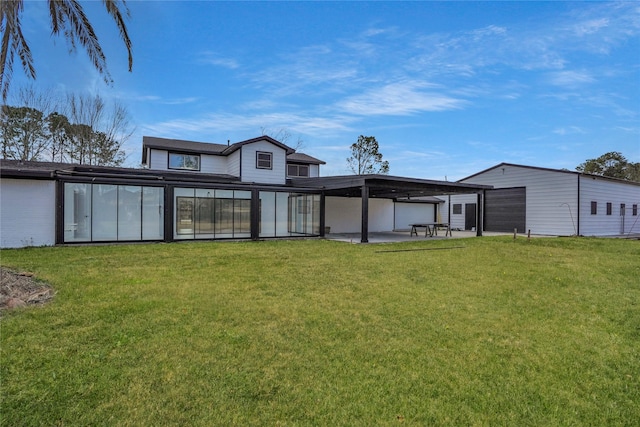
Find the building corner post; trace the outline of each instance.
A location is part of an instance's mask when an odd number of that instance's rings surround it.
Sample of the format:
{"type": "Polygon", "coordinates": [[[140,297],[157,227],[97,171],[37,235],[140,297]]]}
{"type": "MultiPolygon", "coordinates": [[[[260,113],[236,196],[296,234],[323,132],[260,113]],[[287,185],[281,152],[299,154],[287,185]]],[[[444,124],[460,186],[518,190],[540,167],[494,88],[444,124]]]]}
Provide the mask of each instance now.
{"type": "Polygon", "coordinates": [[[483,217],[483,210],[484,196],[483,198],[484,191],[477,193],[477,207],[476,230],[476,236],[480,238],[483,234],[483,228],[484,224],[483,217]]]}
{"type": "Polygon", "coordinates": [[[320,209],[319,228],[319,233],[320,237],[325,237],[326,222],[325,211],[325,195],[323,191],[320,195],[320,209]]]}
{"type": "Polygon", "coordinates": [[[361,243],[368,243],[368,222],[369,216],[368,212],[369,196],[369,187],[364,183],[361,190],[362,207],[361,224],[361,243]]]}
{"type": "Polygon", "coordinates": [[[250,222],[250,228],[251,240],[255,241],[259,240],[260,220],[260,205],[259,190],[255,189],[251,189],[251,199],[250,222]]]}

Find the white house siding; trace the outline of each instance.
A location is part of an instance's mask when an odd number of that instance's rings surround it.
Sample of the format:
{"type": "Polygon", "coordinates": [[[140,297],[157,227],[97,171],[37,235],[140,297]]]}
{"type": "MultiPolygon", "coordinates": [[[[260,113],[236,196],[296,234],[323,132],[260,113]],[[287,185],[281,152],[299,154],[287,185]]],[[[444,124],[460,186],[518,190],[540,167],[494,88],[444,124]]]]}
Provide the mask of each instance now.
{"type": "MultiPolygon", "coordinates": [[[[361,232],[361,224],[362,204],[360,198],[333,197],[326,197],[325,202],[325,226],[330,228],[332,233],[357,233],[361,232]]],[[[394,204],[392,200],[384,199],[373,199],[369,198],[369,214],[368,231],[373,232],[392,231],[394,226],[394,204]]]]}
{"type": "MultiPolygon", "coordinates": [[[[224,156],[220,156],[201,154],[200,157],[200,173],[223,174],[227,174],[228,167],[227,162],[227,158],[224,156]]],[[[148,167],[149,169],[158,170],[169,170],[168,165],[168,155],[169,151],[166,150],[150,149],[150,159],[148,167]]]]}
{"type": "Polygon", "coordinates": [[[411,229],[410,224],[425,223],[432,223],[437,221],[436,205],[432,203],[407,203],[397,202],[394,206],[395,211],[394,220],[394,230],[399,231],[407,231],[411,229]]]}
{"type": "Polygon", "coordinates": [[[574,173],[516,166],[512,165],[503,165],[461,181],[467,183],[492,185],[496,188],[503,188],[526,187],[526,229],[530,230],[532,234],[547,235],[573,235],[577,232],[578,196],[577,188],[578,174],[574,173]]]}
{"type": "Polygon", "coordinates": [[[16,179],[1,179],[0,184],[0,248],[14,248],[30,246],[42,246],[55,244],[55,183],[51,181],[16,179]]]}
{"type": "Polygon", "coordinates": [[[168,170],[168,152],[164,150],[150,149],[150,155],[147,157],[149,158],[148,167],[149,169],[158,170],[168,170]]]}
{"type": "Polygon", "coordinates": [[[451,228],[465,230],[465,224],[466,204],[473,204],[477,205],[477,194],[473,194],[465,194],[446,196],[439,196],[446,201],[440,208],[440,214],[442,222],[449,223],[451,228]],[[451,207],[455,204],[461,204],[461,214],[453,214],[453,208],[451,207]]]}
{"type": "Polygon", "coordinates": [[[240,177],[240,172],[241,172],[240,168],[241,150],[238,150],[227,156],[227,169],[226,173],[236,177],[240,177]]]}
{"type": "Polygon", "coordinates": [[[640,206],[640,186],[594,177],[581,176],[580,181],[580,234],[587,236],[597,236],[627,234],[631,233],[635,234],[640,233],[640,215],[633,216],[632,206],[635,204],[640,206]],[[591,214],[591,202],[597,202],[597,211],[595,215],[591,214]],[[607,203],[612,203],[611,215],[607,215],[607,203]],[[625,204],[625,216],[621,216],[621,204],[625,204]]]}
{"type": "Polygon", "coordinates": [[[286,178],[286,153],[284,149],[266,141],[259,141],[241,146],[242,151],[241,158],[242,165],[241,178],[242,182],[251,182],[273,184],[285,184],[286,178]],[[256,151],[272,153],[272,169],[258,169],[256,166],[256,151]]]}
{"type": "Polygon", "coordinates": [[[227,158],[224,156],[204,155],[204,153],[201,157],[201,173],[222,174],[226,174],[228,169],[227,164],[227,158]]]}

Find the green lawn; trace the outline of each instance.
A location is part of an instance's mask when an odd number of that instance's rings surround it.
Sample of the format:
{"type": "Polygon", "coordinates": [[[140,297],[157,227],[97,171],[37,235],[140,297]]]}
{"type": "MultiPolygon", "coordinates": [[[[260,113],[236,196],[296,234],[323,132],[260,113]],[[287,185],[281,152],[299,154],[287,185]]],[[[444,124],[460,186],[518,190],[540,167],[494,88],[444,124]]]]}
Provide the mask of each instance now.
{"type": "Polygon", "coordinates": [[[226,243],[198,243],[40,248],[0,251],[1,265],[31,272],[52,285],[58,293],[50,304],[5,313],[0,321],[1,426],[75,425],[192,426],[231,425],[374,426],[399,425],[638,425],[640,417],[640,241],[575,238],[513,239],[509,237],[486,237],[459,240],[422,240],[398,244],[357,245],[321,240],[226,243]]]}

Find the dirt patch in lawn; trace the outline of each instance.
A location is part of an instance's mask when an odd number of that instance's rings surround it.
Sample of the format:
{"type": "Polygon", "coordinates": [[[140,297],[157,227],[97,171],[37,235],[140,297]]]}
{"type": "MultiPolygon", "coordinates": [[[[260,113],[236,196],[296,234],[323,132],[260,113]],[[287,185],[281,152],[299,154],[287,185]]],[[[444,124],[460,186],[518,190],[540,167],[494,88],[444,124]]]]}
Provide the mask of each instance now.
{"type": "Polygon", "coordinates": [[[50,286],[45,283],[38,281],[32,273],[26,272],[17,272],[1,267],[0,268],[0,310],[4,310],[31,305],[40,305],[45,303],[52,299],[56,292],[50,286]]]}

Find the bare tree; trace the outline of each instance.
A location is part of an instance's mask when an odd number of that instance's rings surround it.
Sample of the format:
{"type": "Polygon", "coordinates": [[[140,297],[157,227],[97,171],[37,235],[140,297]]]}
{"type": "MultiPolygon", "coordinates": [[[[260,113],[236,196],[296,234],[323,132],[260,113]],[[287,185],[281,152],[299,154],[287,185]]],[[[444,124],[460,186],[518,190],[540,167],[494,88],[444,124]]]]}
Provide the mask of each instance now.
{"type": "Polygon", "coordinates": [[[130,125],[129,116],[125,107],[116,102],[112,110],[108,111],[104,101],[100,96],[81,96],[70,93],[67,97],[67,105],[69,110],[70,132],[70,145],[67,150],[68,155],[71,160],[81,164],[118,166],[126,159],[122,147],[134,131],[130,125]]]}
{"type": "Polygon", "coordinates": [[[285,128],[281,128],[276,131],[263,126],[261,129],[261,134],[268,136],[292,148],[296,151],[303,149],[305,145],[304,141],[303,141],[299,135],[296,140],[293,140],[293,136],[289,130],[285,128]]]}

